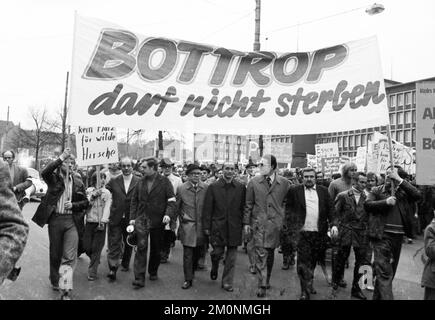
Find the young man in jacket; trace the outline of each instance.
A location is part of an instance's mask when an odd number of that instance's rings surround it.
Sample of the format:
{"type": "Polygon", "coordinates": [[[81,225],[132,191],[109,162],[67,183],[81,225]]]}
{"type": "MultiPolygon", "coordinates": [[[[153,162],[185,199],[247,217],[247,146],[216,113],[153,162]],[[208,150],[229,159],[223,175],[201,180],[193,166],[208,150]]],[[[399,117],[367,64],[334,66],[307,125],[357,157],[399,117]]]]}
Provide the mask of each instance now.
{"type": "Polygon", "coordinates": [[[88,202],[82,181],[69,171],[69,175],[67,178],[67,167],[72,156],[68,147],[59,157],[58,159],[48,164],[44,169],[41,174],[48,187],[46,195],[42,200],[32,220],[41,227],[48,223],[48,227],[50,248],[50,281],[54,290],[61,290],[61,299],[71,299],[71,294],[73,287],[73,273],[76,263],[79,238],[77,228],[83,218],[83,212],[88,206],[88,202]]]}
{"type": "Polygon", "coordinates": [[[399,166],[387,168],[385,184],[372,188],[365,203],[365,209],[370,213],[368,231],[374,252],[374,260],[373,265],[376,276],[373,300],[394,300],[392,284],[398,264],[400,256],[403,236],[412,237],[412,214],[408,209],[411,203],[418,201],[421,197],[420,192],[405,179],[407,173],[399,166]],[[393,187],[394,189],[394,196],[390,194],[393,187]]]}
{"type": "Polygon", "coordinates": [[[242,234],[243,228],[242,223],[245,203],[246,189],[244,185],[234,179],[235,166],[232,162],[223,164],[223,177],[219,179],[208,187],[204,205],[203,222],[204,233],[210,237],[210,243],[213,248],[211,254],[212,266],[210,276],[212,280],[217,280],[219,263],[224,254],[226,247],[226,251],[222,281],[222,288],[227,291],[233,292],[233,282],[237,252],[237,246],[242,245],[242,234]]]}
{"type": "Polygon", "coordinates": [[[148,271],[150,280],[158,280],[158,268],[160,264],[161,254],[161,247],[163,240],[163,233],[165,225],[169,223],[174,217],[174,212],[176,201],[172,185],[168,178],[163,176],[158,173],[158,160],[154,158],[147,158],[141,164],[142,169],[144,176],[138,184],[133,192],[130,209],[130,225],[134,225],[135,230],[137,237],[137,249],[134,260],[134,271],[135,279],[132,284],[137,289],[145,286],[145,277],[147,261],[148,245],[148,235],[150,239],[150,257],[148,265],[148,271]]]}

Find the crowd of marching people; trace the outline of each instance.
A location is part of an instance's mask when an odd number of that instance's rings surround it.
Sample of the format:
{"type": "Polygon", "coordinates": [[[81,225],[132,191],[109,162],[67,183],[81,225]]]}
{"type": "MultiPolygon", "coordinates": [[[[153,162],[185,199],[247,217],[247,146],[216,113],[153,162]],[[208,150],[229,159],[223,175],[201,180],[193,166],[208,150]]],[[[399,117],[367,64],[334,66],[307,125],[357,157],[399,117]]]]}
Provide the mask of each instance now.
{"type": "MultiPolygon", "coordinates": [[[[169,261],[171,249],[178,239],[183,246],[183,265],[184,281],[180,287],[187,290],[192,287],[195,271],[206,269],[205,262],[208,252],[211,258],[210,279],[217,280],[219,267],[223,260],[222,289],[232,293],[236,271],[237,247],[242,246],[248,256],[249,266],[237,272],[249,272],[257,276],[257,298],[265,297],[270,286],[276,248],[283,256],[283,271],[295,266],[300,282],[300,300],[306,300],[316,293],[313,282],[315,268],[318,264],[331,288],[330,299],[336,299],[339,291],[347,287],[344,275],[352,248],[355,256],[350,294],[353,298],[366,300],[363,289],[373,290],[373,299],[394,299],[392,285],[399,261],[402,243],[410,241],[425,230],[426,262],[422,280],[426,300],[435,298],[435,281],[431,269],[434,247],[435,225],[433,221],[435,202],[435,188],[428,186],[416,186],[413,178],[398,166],[388,169],[385,175],[359,172],[355,164],[347,162],[342,168],[342,173],[327,178],[312,168],[290,170],[277,168],[277,159],[272,155],[264,155],[258,163],[250,162],[242,168],[233,163],[202,165],[195,163],[176,165],[169,159],[146,158],[135,161],[128,157],[105,167],[89,167],[87,171],[78,170],[71,152],[67,148],[58,158],[43,168],[41,174],[49,188],[32,219],[39,227],[48,224],[50,273],[49,277],[53,290],[59,291],[61,299],[71,299],[73,284],[73,274],[78,255],[86,254],[89,258],[87,280],[97,280],[102,251],[107,240],[108,281],[116,282],[118,269],[125,272],[133,268],[132,288],[137,289],[145,287],[146,274],[151,281],[158,279],[159,266],[169,261]],[[372,273],[374,281],[368,283],[366,271],[372,273]],[[327,269],[326,260],[331,260],[331,272],[327,269]]],[[[11,187],[16,196],[28,185],[10,168],[13,177],[11,187]]],[[[28,232],[28,225],[21,220],[20,236],[28,232]]],[[[7,163],[9,153],[2,156],[7,163]]],[[[21,240],[21,250],[26,242],[21,240]]]]}

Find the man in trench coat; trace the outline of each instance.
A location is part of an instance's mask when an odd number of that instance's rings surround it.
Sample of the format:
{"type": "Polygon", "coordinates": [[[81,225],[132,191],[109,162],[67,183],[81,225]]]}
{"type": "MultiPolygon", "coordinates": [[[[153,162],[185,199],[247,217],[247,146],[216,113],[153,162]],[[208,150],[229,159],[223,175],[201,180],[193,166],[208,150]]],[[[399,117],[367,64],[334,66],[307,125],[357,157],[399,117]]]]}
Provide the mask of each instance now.
{"type": "Polygon", "coordinates": [[[205,199],[203,215],[203,223],[204,233],[210,237],[210,243],[214,249],[211,253],[212,267],[210,275],[212,280],[217,280],[219,262],[227,248],[225,259],[225,264],[222,279],[222,288],[229,292],[233,292],[233,282],[237,251],[237,246],[242,245],[242,224],[245,200],[246,190],[245,186],[234,179],[235,167],[234,163],[225,163],[223,166],[223,176],[208,187],[205,199]]]}
{"type": "Polygon", "coordinates": [[[204,201],[208,185],[201,181],[201,171],[199,166],[195,164],[191,164],[187,167],[186,174],[189,180],[178,187],[176,198],[176,213],[180,220],[179,232],[180,240],[183,245],[183,268],[185,280],[181,289],[187,289],[191,287],[195,270],[197,266],[201,251],[201,247],[205,242],[202,224],[202,214],[204,201]]]}
{"type": "Polygon", "coordinates": [[[258,165],[260,169],[260,175],[255,177],[248,183],[246,195],[246,202],[243,222],[246,234],[252,232],[254,247],[255,263],[258,279],[258,286],[257,297],[266,297],[266,289],[270,289],[270,280],[274,259],[274,249],[279,246],[279,238],[282,227],[285,214],[285,208],[284,203],[290,184],[287,179],[276,174],[277,163],[276,158],[272,155],[264,155],[258,165]]]}

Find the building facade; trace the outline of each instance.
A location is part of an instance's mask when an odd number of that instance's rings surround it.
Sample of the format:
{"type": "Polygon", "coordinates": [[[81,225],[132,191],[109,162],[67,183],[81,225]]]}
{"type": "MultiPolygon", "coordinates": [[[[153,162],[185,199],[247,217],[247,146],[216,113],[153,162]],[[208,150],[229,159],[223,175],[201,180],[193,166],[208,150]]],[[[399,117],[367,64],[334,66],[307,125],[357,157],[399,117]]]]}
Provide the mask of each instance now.
{"type": "MultiPolygon", "coordinates": [[[[405,83],[400,83],[389,80],[385,80],[385,84],[386,90],[392,139],[397,141],[409,147],[415,147],[416,141],[416,107],[416,83],[423,81],[433,81],[435,78],[421,80],[405,83]]],[[[371,141],[376,130],[385,135],[387,134],[387,126],[380,126],[382,127],[367,128],[356,130],[340,132],[336,132],[316,135],[316,144],[325,143],[338,142],[340,156],[347,156],[352,157],[356,156],[357,149],[361,146],[363,147],[367,145],[367,141],[371,141]]]]}

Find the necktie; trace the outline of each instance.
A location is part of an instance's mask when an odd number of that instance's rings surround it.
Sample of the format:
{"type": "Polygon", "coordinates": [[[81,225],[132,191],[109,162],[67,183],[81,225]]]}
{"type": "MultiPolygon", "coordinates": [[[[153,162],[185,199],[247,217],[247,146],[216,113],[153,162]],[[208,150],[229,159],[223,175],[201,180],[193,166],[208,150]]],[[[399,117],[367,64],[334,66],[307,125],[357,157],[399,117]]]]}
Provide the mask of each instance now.
{"type": "Polygon", "coordinates": [[[269,175],[266,179],[267,182],[270,189],[272,182],[271,184],[271,179],[269,175]]]}

